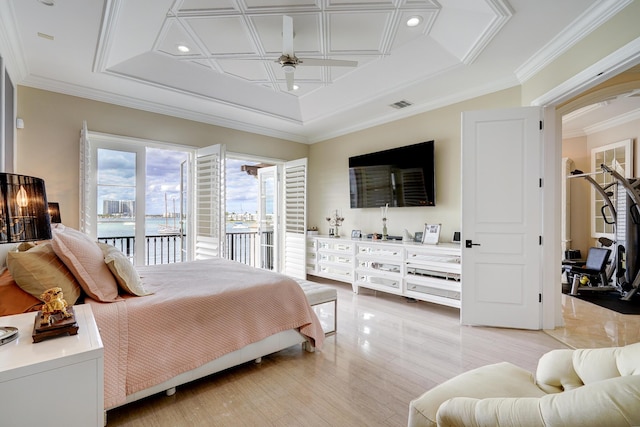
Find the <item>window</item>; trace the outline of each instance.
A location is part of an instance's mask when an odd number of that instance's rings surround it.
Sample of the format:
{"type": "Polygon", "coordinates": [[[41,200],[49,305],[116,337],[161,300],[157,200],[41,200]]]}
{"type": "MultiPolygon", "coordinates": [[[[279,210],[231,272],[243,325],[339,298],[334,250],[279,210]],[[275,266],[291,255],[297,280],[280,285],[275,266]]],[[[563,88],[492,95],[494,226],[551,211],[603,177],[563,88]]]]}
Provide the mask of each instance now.
{"type": "Polygon", "coordinates": [[[195,151],[190,148],[111,135],[87,132],[86,127],[83,131],[82,204],[81,229],[94,238],[118,247],[138,265],[167,263],[185,260],[186,230],[183,228],[189,204],[183,201],[184,196],[181,172],[195,151]]]}
{"type": "MultiPolygon", "coordinates": [[[[591,168],[592,172],[602,172],[601,164],[603,164],[616,171],[624,177],[631,177],[633,172],[632,155],[632,139],[626,140],[592,149],[591,156],[592,161],[591,168]]],[[[615,240],[615,225],[612,220],[612,216],[603,195],[592,188],[592,219],[591,230],[592,237],[597,238],[604,237],[615,240]]],[[[624,197],[619,197],[618,194],[625,194],[625,190],[622,188],[617,189],[615,178],[609,173],[596,173],[593,178],[601,188],[605,189],[611,193],[610,199],[613,206],[615,207],[619,214],[623,214],[626,210],[624,197]]]]}

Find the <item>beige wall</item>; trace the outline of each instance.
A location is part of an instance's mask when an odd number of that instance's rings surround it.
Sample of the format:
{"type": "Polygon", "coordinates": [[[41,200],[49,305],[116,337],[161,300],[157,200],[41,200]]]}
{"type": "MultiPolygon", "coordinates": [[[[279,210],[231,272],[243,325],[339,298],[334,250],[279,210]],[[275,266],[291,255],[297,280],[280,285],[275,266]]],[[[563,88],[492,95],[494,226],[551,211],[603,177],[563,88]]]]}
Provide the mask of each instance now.
{"type": "MultiPolygon", "coordinates": [[[[590,185],[586,180],[579,178],[569,179],[570,191],[570,204],[571,208],[570,219],[570,237],[571,239],[570,248],[575,249],[579,249],[585,257],[587,249],[591,245],[590,232],[590,185]]],[[[590,172],[590,152],[587,148],[587,136],[572,138],[563,140],[562,151],[562,156],[569,158],[574,162],[573,169],[577,169],[586,172],[590,172]]]]}
{"type": "Polygon", "coordinates": [[[328,234],[328,226],[324,216],[333,209],[341,209],[345,220],[341,234],[349,236],[352,229],[360,229],[364,233],[382,232],[380,209],[349,209],[348,157],[435,139],[436,184],[436,207],[418,207],[390,208],[388,216],[388,234],[400,236],[405,228],[410,232],[422,231],[425,222],[442,223],[441,241],[449,241],[454,231],[459,231],[461,222],[460,187],[460,147],[461,112],[471,110],[515,107],[520,105],[520,88],[516,87],[460,103],[312,145],[310,149],[308,202],[309,208],[308,225],[319,227],[321,234],[328,234]]]}
{"type": "Polygon", "coordinates": [[[48,199],[60,203],[63,222],[70,226],[78,227],[79,197],[79,138],[83,120],[87,121],[89,130],[99,132],[198,147],[221,143],[226,144],[227,151],[290,160],[308,156],[308,145],[278,139],[206,124],[56,93],[19,86],[17,116],[24,120],[25,128],[17,131],[17,173],[42,177],[46,183],[48,199]]]}

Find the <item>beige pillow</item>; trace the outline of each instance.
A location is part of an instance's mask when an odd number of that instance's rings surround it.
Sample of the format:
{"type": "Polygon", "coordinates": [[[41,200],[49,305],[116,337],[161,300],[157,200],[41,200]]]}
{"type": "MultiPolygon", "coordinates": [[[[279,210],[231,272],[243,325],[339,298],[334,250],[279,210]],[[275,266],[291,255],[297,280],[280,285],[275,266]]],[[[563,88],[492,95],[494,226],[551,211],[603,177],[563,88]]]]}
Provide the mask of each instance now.
{"type": "Polygon", "coordinates": [[[81,287],[72,273],[56,255],[49,241],[35,246],[26,251],[18,252],[11,251],[7,255],[7,267],[15,281],[21,289],[39,299],[41,294],[46,290],[56,286],[62,288],[65,299],[69,305],[74,305],[81,294],[81,287]]]}
{"type": "Polygon", "coordinates": [[[114,302],[118,297],[118,288],[114,277],[105,263],[103,253],[96,243],[85,234],[69,227],[61,229],[53,229],[53,235],[52,246],[56,254],[75,276],[84,291],[93,299],[103,302],[114,302]]]}
{"type": "Polygon", "coordinates": [[[104,256],[104,261],[115,277],[117,282],[124,291],[136,296],[143,296],[153,294],[145,289],[143,284],[137,271],[131,262],[124,253],[114,246],[98,242],[98,245],[102,251],[104,256]]]}

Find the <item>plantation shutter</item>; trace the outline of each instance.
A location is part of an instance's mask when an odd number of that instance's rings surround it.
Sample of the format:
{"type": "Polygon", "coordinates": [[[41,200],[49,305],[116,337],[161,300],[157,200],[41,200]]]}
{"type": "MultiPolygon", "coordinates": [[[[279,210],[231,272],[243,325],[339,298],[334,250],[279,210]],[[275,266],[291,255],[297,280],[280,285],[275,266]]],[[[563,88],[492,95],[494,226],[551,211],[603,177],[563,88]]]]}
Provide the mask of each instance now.
{"type": "Polygon", "coordinates": [[[198,150],[196,163],[195,214],[195,230],[194,249],[195,259],[204,259],[222,257],[224,253],[225,231],[225,145],[216,145],[207,147],[198,150]]]}
{"type": "Polygon", "coordinates": [[[284,252],[283,273],[290,276],[303,279],[306,278],[306,184],[307,158],[297,160],[285,163],[283,176],[284,186],[284,221],[283,225],[284,235],[284,252]]]}
{"type": "Polygon", "coordinates": [[[87,122],[83,120],[80,136],[80,187],[79,192],[80,196],[79,229],[94,238],[97,238],[97,230],[96,217],[97,219],[96,204],[97,196],[96,191],[97,189],[95,185],[91,185],[91,174],[96,171],[92,161],[92,147],[87,126],[87,122]]]}

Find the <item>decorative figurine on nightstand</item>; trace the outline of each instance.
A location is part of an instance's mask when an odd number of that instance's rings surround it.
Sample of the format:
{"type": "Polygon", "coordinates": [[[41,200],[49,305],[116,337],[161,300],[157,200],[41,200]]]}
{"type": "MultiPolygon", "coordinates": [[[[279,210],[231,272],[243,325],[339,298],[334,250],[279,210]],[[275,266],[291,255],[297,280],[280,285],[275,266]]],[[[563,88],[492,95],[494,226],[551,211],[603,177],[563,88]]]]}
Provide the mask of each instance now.
{"type": "Polygon", "coordinates": [[[67,310],[68,303],[63,299],[63,292],[61,287],[54,287],[45,291],[40,297],[44,302],[41,312],[41,317],[40,326],[50,326],[53,322],[53,315],[57,314],[61,314],[63,318],[69,318],[73,316],[67,310]]]}
{"type": "Polygon", "coordinates": [[[326,219],[329,223],[330,226],[335,227],[333,230],[333,234],[332,236],[330,231],[330,237],[332,237],[339,238],[340,236],[339,232],[339,228],[342,224],[344,220],[344,218],[338,210],[336,210],[331,214],[334,216],[330,216],[326,217],[326,219]]]}
{"type": "Polygon", "coordinates": [[[34,344],[46,338],[63,334],[76,335],[78,330],[78,326],[74,316],[73,307],[69,307],[63,296],[63,290],[59,287],[54,287],[45,291],[40,297],[44,302],[42,308],[38,313],[35,319],[34,330],[32,336],[34,344]]]}

